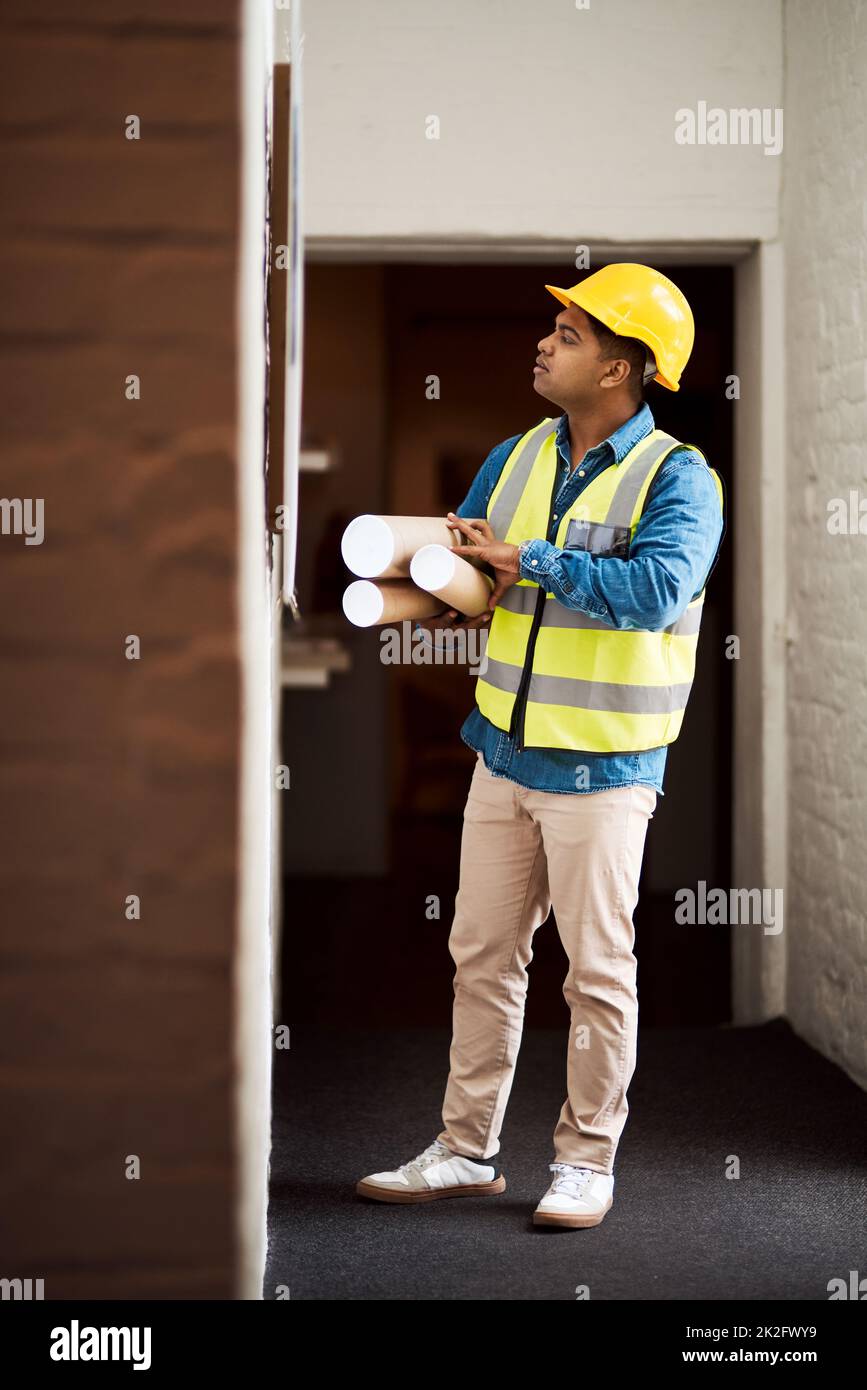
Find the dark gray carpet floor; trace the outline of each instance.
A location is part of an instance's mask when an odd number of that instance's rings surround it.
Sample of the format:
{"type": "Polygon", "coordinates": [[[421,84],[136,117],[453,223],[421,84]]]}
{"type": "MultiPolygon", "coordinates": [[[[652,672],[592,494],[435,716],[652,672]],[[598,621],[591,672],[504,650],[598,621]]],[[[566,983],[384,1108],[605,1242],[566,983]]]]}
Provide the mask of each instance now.
{"type": "Polygon", "coordinates": [[[290,1051],[275,1053],[273,1142],[266,1299],[274,1298],[277,1284],[288,1285],[292,1300],[574,1300],[577,1285],[588,1285],[593,1300],[828,1300],[828,1280],[867,1268],[867,1095],[840,1070],[798,1039],[786,1023],[777,1021],[755,1028],[640,1030],[637,1069],[628,1093],[630,1112],[616,1159],[614,1206],[599,1227],[581,1232],[534,1229],[531,1211],[550,1182],[551,1136],[564,1095],[565,1033],[526,1030],[500,1145],[507,1190],[500,1196],[404,1206],[367,1202],[354,1194],[356,1179],[411,1159],[436,1137],[448,1065],[449,1034],[444,1030],[363,1031],[292,1030],[290,1051]],[[725,1178],[731,1155],[741,1163],[738,1180],[725,1178]]]}

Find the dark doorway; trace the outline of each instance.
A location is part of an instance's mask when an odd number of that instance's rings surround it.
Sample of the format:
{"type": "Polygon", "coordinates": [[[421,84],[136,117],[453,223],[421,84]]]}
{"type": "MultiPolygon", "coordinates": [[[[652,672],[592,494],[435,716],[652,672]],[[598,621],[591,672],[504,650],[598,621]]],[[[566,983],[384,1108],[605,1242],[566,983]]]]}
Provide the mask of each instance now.
{"type": "MultiPolygon", "coordinates": [[[[353,631],[340,613],[340,593],[349,579],[338,550],[342,526],[358,512],[441,514],[458,506],[491,447],[559,409],[547,406],[532,389],[531,371],[539,338],[549,332],[558,306],[543,284],[573,284],[581,275],[567,266],[313,265],[307,266],[304,434],[309,445],[327,446],[334,466],[302,481],[299,590],[307,635],[337,638],[351,666],[323,688],[285,692],[284,760],[292,770],[292,793],[284,798],[284,1016],[294,1023],[350,1027],[449,1026],[453,967],[446,945],[457,884],[462,811],[475,755],[461,743],[458,731],[473,702],[473,679],[464,667],[381,664],[377,630],[353,631]],[[428,399],[425,383],[439,377],[439,400],[428,399]]],[[[727,535],[708,590],[695,683],[682,734],[670,750],[664,786],[648,836],[635,929],[642,1025],[717,1024],[730,1019],[730,945],[728,928],[694,931],[673,921],[677,888],[730,884],[731,666],[724,653],[732,612],[731,546],[727,535]]],[[[647,398],[659,426],[701,449],[726,482],[728,516],[732,514],[732,405],[724,393],[733,353],[733,273],[729,267],[662,267],[680,284],[692,304],[697,324],[696,346],[680,394],[651,385],[647,398]]],[[[526,1026],[567,1027],[568,1015],[561,991],[566,963],[552,919],[536,934],[526,1026]]]]}

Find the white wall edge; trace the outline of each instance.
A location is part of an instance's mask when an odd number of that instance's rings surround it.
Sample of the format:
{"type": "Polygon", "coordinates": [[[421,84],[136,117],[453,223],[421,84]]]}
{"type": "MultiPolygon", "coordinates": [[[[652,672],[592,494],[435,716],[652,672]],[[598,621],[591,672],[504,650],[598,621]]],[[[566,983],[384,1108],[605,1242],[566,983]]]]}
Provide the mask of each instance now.
{"type": "Polygon", "coordinates": [[[272,1065],[270,908],[273,835],[271,824],[273,651],[266,558],[266,506],[264,477],[266,365],[264,329],[264,268],[266,252],[266,116],[272,48],[272,11],[266,0],[241,0],[239,123],[241,147],[237,304],[237,509],[238,525],[237,610],[241,690],[237,919],[233,979],[235,1086],[234,1091],[234,1151],[237,1180],[235,1218],[236,1251],[235,1298],[261,1300],[267,1247],[268,1178],[271,1141],[271,1069],[272,1065]]]}
{"type": "Polygon", "coordinates": [[[736,270],[735,365],[741,388],[735,420],[734,629],[741,641],[740,658],[735,664],[732,835],[734,888],[783,889],[784,927],[778,935],[767,933],[759,923],[732,926],[733,1022],[742,1025],[760,1023],[785,1013],[786,948],[785,911],[787,860],[785,685],[786,661],[786,610],[785,345],[783,251],[778,243],[763,243],[736,270]]]}

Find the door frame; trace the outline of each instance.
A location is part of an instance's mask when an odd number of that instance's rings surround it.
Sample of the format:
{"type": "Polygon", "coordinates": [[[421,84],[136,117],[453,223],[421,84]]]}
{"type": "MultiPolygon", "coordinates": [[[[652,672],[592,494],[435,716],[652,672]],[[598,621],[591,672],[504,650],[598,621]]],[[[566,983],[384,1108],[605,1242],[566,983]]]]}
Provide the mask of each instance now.
{"type": "MultiPolygon", "coordinates": [[[[656,260],[668,264],[728,264],[734,268],[735,373],[738,379],[734,435],[734,511],[727,522],[734,551],[734,628],[740,644],[734,670],[733,713],[732,886],[783,890],[784,903],[787,886],[786,656],[787,646],[785,523],[785,329],[783,248],[779,241],[595,243],[591,250],[595,266],[614,260],[656,260]]],[[[312,262],[384,262],[558,264],[574,261],[574,245],[534,239],[316,237],[305,237],[305,260],[312,262]]],[[[771,936],[758,924],[732,925],[732,1005],[734,1025],[757,1024],[786,1013],[786,930],[771,936]]]]}

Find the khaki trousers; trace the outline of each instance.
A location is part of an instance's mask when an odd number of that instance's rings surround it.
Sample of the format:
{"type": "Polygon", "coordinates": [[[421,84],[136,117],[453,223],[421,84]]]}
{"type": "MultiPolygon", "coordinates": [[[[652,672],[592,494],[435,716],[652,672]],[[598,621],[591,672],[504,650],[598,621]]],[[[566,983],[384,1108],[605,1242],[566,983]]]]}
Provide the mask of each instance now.
{"type": "Polygon", "coordinates": [[[464,813],[459,886],[448,947],[455,962],[452,1044],[439,1139],[458,1153],[482,1159],[495,1156],[520,1046],[533,936],[552,906],[569,965],[563,991],[571,1013],[566,1069],[567,1093],[554,1133],[554,1160],[610,1174],[628,1111],[626,1092],[635,1068],[638,1012],[633,920],[647,827],[656,807],[657,791],[643,784],[575,794],[534,791],[490,773],[479,753],[464,813]]]}

